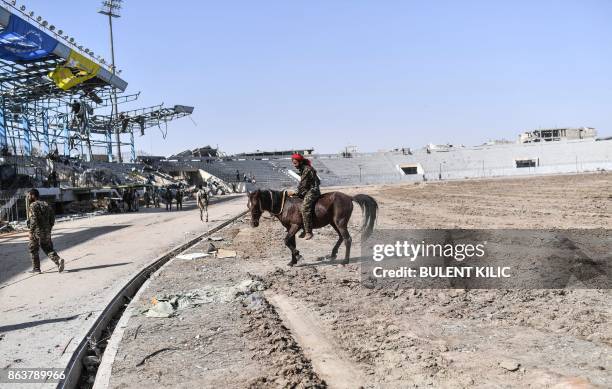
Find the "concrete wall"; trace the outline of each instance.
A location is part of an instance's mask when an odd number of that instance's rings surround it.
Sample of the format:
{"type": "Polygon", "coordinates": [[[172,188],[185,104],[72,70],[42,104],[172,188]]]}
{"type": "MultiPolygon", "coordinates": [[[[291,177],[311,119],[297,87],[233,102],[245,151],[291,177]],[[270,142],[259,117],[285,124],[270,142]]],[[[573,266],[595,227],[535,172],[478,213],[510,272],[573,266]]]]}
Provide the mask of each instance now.
{"type": "Polygon", "coordinates": [[[449,150],[432,150],[429,154],[425,149],[413,151],[412,155],[404,155],[398,152],[358,154],[351,158],[342,158],[336,155],[315,156],[313,161],[324,183],[330,184],[371,183],[388,183],[402,181],[421,180],[455,179],[521,175],[587,172],[601,170],[612,170],[612,140],[599,141],[591,140],[570,141],[522,144],[505,144],[460,148],[453,148],[449,150]],[[405,175],[399,167],[405,164],[419,165],[419,175],[405,175]],[[535,161],[536,167],[516,168],[516,159],[535,161]]]}
{"type": "MultiPolygon", "coordinates": [[[[516,143],[488,145],[461,148],[435,149],[428,153],[426,149],[414,150],[409,156],[398,152],[365,153],[353,154],[353,158],[344,158],[338,155],[313,155],[309,156],[318,172],[323,186],[351,184],[369,184],[446,179],[482,178],[487,177],[588,172],[600,170],[612,170],[612,140],[599,140],[589,139],[521,144],[516,143]],[[401,165],[415,165],[419,174],[407,175],[401,171],[401,165]],[[535,167],[516,168],[516,160],[534,160],[535,167]]],[[[190,161],[177,163],[165,162],[160,165],[167,170],[204,170],[228,182],[234,182],[237,169],[241,174],[253,172],[257,179],[256,187],[277,189],[295,187],[297,183],[296,177],[289,172],[294,170],[289,156],[258,160],[248,159],[238,159],[219,161],[212,163],[190,161]]]]}

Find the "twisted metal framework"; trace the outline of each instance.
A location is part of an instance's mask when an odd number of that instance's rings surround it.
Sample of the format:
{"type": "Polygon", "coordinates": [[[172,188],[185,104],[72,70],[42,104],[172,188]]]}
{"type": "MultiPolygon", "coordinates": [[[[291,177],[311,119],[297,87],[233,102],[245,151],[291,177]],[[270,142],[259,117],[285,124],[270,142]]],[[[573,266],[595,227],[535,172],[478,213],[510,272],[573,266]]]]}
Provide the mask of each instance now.
{"type": "MultiPolygon", "coordinates": [[[[165,139],[169,121],[191,114],[194,107],[176,106],[167,109],[163,105],[124,111],[118,110],[119,114],[113,114],[112,105],[120,105],[137,100],[140,94],[115,94],[114,88],[125,89],[127,83],[106,70],[102,73],[67,90],[60,89],[50,77],[49,73],[65,62],[70,50],[65,45],[42,59],[24,61],[11,61],[0,59],[0,155],[44,156],[50,153],[89,160],[104,154],[109,162],[113,162],[113,147],[130,146],[131,160],[135,162],[134,131],[139,129],[143,136],[146,128],[158,127],[165,139]],[[120,134],[129,134],[129,141],[122,140],[120,134]],[[118,141],[113,142],[112,136],[119,133],[118,141]]],[[[7,18],[6,12],[14,12],[13,8],[4,6],[0,2],[0,19],[7,18]]],[[[0,22],[0,33],[4,29],[0,22]]]]}
{"type": "MultiPolygon", "coordinates": [[[[111,123],[102,131],[92,132],[87,123],[94,109],[104,108],[110,105],[111,86],[101,80],[94,78],[66,91],[59,89],[47,74],[63,61],[59,58],[46,58],[40,61],[17,63],[0,60],[0,148],[3,153],[28,156],[35,155],[45,155],[51,152],[90,160],[93,154],[105,154],[112,155],[111,123]]],[[[123,103],[135,100],[139,95],[127,95],[120,98],[123,103]]]]}

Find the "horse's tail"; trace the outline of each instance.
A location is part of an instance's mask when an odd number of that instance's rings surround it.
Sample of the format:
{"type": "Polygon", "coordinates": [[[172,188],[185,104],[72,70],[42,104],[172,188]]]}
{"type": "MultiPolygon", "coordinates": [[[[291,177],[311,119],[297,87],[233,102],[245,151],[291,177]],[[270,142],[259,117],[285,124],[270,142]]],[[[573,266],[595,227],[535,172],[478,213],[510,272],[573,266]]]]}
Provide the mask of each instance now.
{"type": "Polygon", "coordinates": [[[376,221],[378,209],[378,205],[375,199],[368,195],[364,194],[358,194],[352,197],[352,201],[356,202],[360,207],[362,211],[363,217],[363,221],[361,231],[361,236],[362,242],[366,240],[370,237],[373,232],[374,226],[376,221]]]}

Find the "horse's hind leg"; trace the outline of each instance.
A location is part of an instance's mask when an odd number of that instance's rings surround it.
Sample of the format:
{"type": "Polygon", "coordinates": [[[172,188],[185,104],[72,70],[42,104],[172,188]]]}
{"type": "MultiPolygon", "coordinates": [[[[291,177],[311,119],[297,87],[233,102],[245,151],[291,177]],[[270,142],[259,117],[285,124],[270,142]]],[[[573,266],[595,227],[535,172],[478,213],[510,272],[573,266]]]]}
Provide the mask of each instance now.
{"type": "Polygon", "coordinates": [[[349,262],[350,254],[352,239],[348,231],[347,225],[343,224],[338,226],[339,231],[345,244],[345,257],[342,263],[343,264],[348,264],[349,262]]]}
{"type": "Polygon", "coordinates": [[[331,255],[327,258],[333,260],[337,258],[337,253],[341,244],[343,240],[342,234],[340,232],[338,228],[334,223],[331,223],[331,225],[337,233],[338,235],[338,240],[335,244],[332,250],[331,255]]]}
{"type": "Polygon", "coordinates": [[[294,266],[298,260],[302,258],[299,252],[296,248],[296,244],[295,235],[301,226],[293,224],[287,231],[287,234],[284,240],[286,245],[291,251],[292,256],[291,260],[288,264],[288,266],[294,266]]]}

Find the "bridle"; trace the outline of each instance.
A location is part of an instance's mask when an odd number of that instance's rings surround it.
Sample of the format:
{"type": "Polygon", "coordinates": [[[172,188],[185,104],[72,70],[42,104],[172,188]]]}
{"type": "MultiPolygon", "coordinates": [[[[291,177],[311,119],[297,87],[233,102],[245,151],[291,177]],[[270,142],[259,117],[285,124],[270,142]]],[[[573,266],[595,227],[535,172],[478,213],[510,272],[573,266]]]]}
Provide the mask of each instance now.
{"type": "MultiPolygon", "coordinates": [[[[264,192],[267,192],[270,196],[270,210],[267,211],[274,216],[278,216],[283,212],[287,193],[288,192],[284,191],[282,193],[282,197],[280,206],[280,210],[278,212],[274,212],[275,205],[274,202],[274,197],[275,197],[271,190],[267,190],[264,192]]],[[[263,214],[264,210],[262,204],[261,198],[258,199],[259,211],[259,215],[263,214]]],[[[249,209],[251,204],[250,199],[249,198],[249,205],[248,203],[249,209]]],[[[260,193],[264,193],[261,190],[260,193]]]]}

